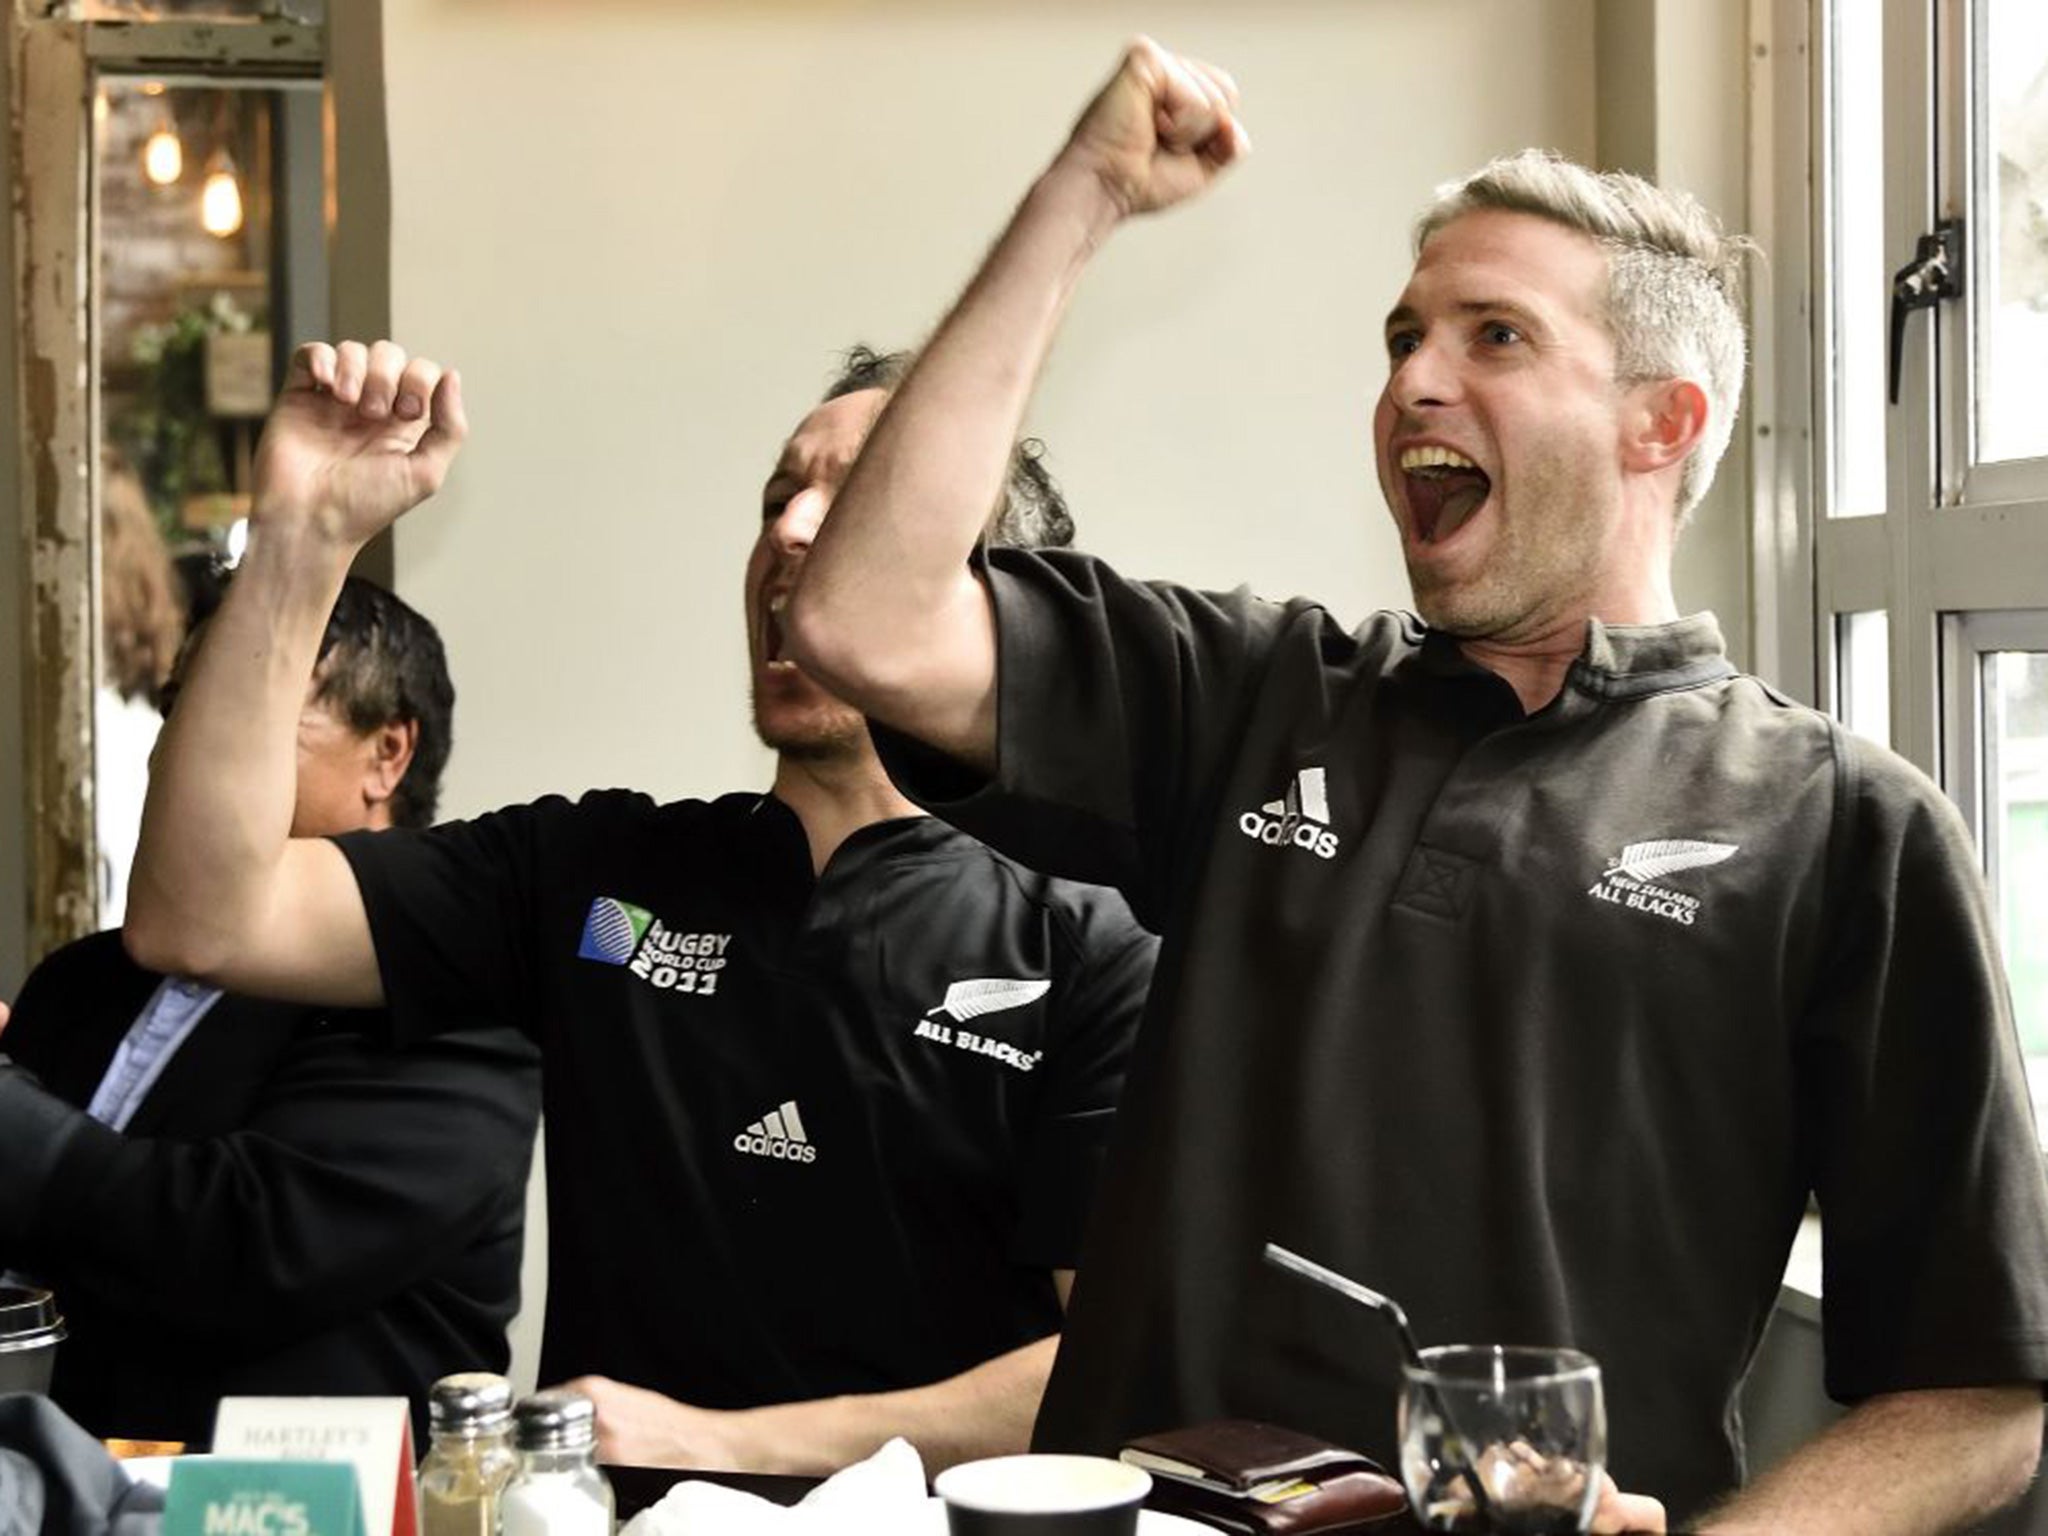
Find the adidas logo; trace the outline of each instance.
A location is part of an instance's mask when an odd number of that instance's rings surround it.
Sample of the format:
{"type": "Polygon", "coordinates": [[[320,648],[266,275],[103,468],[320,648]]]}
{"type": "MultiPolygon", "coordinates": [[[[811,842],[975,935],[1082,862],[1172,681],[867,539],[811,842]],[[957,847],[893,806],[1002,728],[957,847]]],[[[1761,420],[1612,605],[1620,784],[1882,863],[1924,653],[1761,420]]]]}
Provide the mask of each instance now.
{"type": "Polygon", "coordinates": [[[1252,840],[1271,846],[1291,846],[1307,849],[1326,860],[1334,857],[1340,841],[1330,827],[1325,768],[1316,766],[1301,768],[1281,798],[1264,803],[1257,811],[1245,811],[1238,819],[1239,830],[1252,840]]]}
{"type": "Polygon", "coordinates": [[[810,1163],[816,1160],[817,1150],[806,1135],[796,1103],[787,1100],[777,1109],[751,1124],[733,1139],[734,1148],[741,1152],[783,1161],[810,1163]]]}

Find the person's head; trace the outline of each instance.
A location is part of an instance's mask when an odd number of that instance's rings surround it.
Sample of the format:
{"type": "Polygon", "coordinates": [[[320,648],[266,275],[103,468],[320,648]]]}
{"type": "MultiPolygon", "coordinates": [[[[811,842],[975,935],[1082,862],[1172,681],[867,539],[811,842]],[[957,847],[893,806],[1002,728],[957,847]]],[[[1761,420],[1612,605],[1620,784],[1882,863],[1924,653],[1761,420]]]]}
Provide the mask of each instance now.
{"type": "Polygon", "coordinates": [[[105,683],[125,699],[157,703],[178,652],[186,627],[184,606],[170,554],[138,477],[111,451],[102,461],[99,568],[101,589],[102,668],[105,683]]]}
{"type": "Polygon", "coordinates": [[[1431,623],[1468,636],[1511,633],[1540,608],[1554,617],[1650,579],[1664,585],[1675,532],[1703,496],[1731,436],[1745,365],[1738,285],[1749,242],[1727,235],[1696,200],[1622,173],[1596,173],[1549,154],[1525,150],[1442,189],[1417,224],[1415,273],[1388,323],[1390,377],[1375,419],[1380,478],[1402,535],[1418,606],[1431,623]]]}
{"type": "MultiPolygon", "coordinates": [[[[349,831],[428,826],[434,819],[442,775],[451,749],[454,691],[441,638],[431,623],[389,591],[364,579],[348,577],[325,628],[297,728],[297,788],[291,832],[294,837],[334,836],[349,831]]],[[[196,630],[166,695],[173,696],[204,629],[196,630]]]]}
{"type": "MultiPolygon", "coordinates": [[[[1065,498],[1043,463],[1045,448],[1040,438],[1021,438],[1013,448],[1003,492],[985,530],[986,542],[995,547],[1060,548],[1071,546],[1075,529],[1065,498]]],[[[858,343],[845,353],[839,370],[821,397],[821,403],[874,389],[891,394],[916,362],[917,352],[908,350],[881,353],[858,343]]]]}
{"type": "MultiPolygon", "coordinates": [[[[860,345],[851,348],[817,405],[789,437],[763,490],[761,527],[746,569],[745,591],[755,730],[765,745],[791,759],[827,758],[866,751],[867,737],[863,716],[825,691],[783,655],[783,638],[777,614],[869,430],[915,359],[912,352],[881,353],[860,345]]],[[[1030,548],[1067,546],[1075,530],[1062,493],[1043,464],[1043,443],[1027,438],[1015,447],[1000,502],[991,514],[984,536],[991,545],[1030,548]]]]}

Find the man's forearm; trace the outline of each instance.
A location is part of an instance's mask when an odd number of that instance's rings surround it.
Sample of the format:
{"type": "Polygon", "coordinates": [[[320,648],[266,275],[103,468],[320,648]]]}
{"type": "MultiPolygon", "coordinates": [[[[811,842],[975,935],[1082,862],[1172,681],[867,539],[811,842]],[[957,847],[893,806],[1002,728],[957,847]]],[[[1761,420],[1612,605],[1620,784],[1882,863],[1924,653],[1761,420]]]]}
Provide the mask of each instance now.
{"type": "Polygon", "coordinates": [[[953,1464],[985,1456],[1025,1452],[1059,1340],[1054,1336],[1004,1354],[959,1375],[925,1387],[772,1406],[743,1412],[742,1435],[761,1454],[760,1470],[821,1476],[870,1455],[891,1438],[901,1436],[917,1447],[929,1476],[953,1464]]]}
{"type": "Polygon", "coordinates": [[[1011,453],[1034,386],[1080,272],[1120,215],[1115,199],[1099,176],[1062,158],[1039,179],[875,426],[807,562],[787,619],[795,654],[826,684],[886,719],[897,702],[914,703],[930,690],[906,668],[950,655],[958,607],[984,603],[965,563],[1002,491],[1011,453]]]}
{"type": "Polygon", "coordinates": [[[124,928],[131,953],[151,970],[206,975],[215,971],[254,925],[270,896],[269,883],[289,839],[296,789],[296,728],[324,628],[353,553],[297,528],[271,533],[258,524],[252,531],[247,553],[182,682],[179,701],[157,744],[124,928]]]}
{"type": "Polygon", "coordinates": [[[623,1463],[822,1477],[870,1456],[891,1438],[902,1437],[918,1448],[928,1474],[969,1459],[1025,1451],[1059,1341],[1056,1334],[994,1358],[946,1380],[917,1388],[787,1403],[746,1410],[707,1410],[606,1378],[583,1377],[565,1385],[590,1397],[597,1406],[600,1459],[623,1463]]]}
{"type": "Polygon", "coordinates": [[[1867,1401],[1734,1498],[1695,1521],[1691,1528],[1718,1536],[1920,1536],[1965,1528],[2012,1502],[2024,1492],[2039,1457],[2043,1424],[2041,1392],[2031,1386],[1920,1391],[1886,1395],[1867,1401]]]}

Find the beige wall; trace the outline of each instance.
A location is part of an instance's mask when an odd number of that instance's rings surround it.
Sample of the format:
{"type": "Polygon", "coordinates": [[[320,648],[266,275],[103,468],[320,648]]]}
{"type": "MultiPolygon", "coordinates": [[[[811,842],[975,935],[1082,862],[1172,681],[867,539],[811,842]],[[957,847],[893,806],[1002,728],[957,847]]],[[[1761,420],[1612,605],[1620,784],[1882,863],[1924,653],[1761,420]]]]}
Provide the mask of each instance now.
{"type": "MultiPolygon", "coordinates": [[[[1596,0],[1597,155],[1603,168],[1626,169],[1695,193],[1732,229],[1742,229],[1748,202],[1747,9],[1742,0],[1596,0]]],[[[1749,588],[1749,431],[1738,428],[1710,494],[1697,509],[1676,555],[1674,578],[1681,606],[1716,610],[1738,665],[1752,665],[1755,652],[1749,588]]]]}
{"type": "Polygon", "coordinates": [[[1405,585],[1370,470],[1368,410],[1381,381],[1380,321],[1406,274],[1406,221],[1435,182],[1525,142],[1594,153],[1592,0],[1341,0],[1236,6],[1173,0],[1118,12],[1080,3],[709,3],[386,0],[396,329],[412,343],[459,362],[470,390],[476,435],[451,491],[399,530],[397,584],[447,632],[463,704],[448,803],[458,813],[546,790],[625,782],[671,795],[764,782],[766,761],[746,737],[738,575],[773,452],[850,339],[903,344],[933,323],[1132,30],[1145,29],[1236,71],[1258,152],[1210,201],[1120,234],[1082,290],[1032,421],[1075,505],[1085,543],[1135,572],[1323,597],[1345,616],[1404,600],[1405,585]]]}
{"type": "MultiPolygon", "coordinates": [[[[1117,14],[1076,3],[584,0],[575,6],[483,0],[385,0],[394,332],[464,369],[475,434],[450,490],[399,528],[395,582],[446,634],[462,703],[445,808],[458,815],[551,790],[626,783],[670,796],[766,784],[768,761],[747,735],[738,579],[773,456],[849,341],[903,346],[932,325],[1134,29],[1223,63],[1239,76],[1258,152],[1206,203],[1119,234],[1077,300],[1032,420],[1075,507],[1084,543],[1136,573],[1321,597],[1347,617],[1406,599],[1399,557],[1370,473],[1369,410],[1382,381],[1381,321],[1407,274],[1407,220],[1433,185],[1500,152],[1535,142],[1587,159],[1595,152],[1593,0],[1333,0],[1236,6],[1169,0],[1117,14]]],[[[536,1202],[514,1374],[531,1382],[543,1288],[536,1202]]]]}

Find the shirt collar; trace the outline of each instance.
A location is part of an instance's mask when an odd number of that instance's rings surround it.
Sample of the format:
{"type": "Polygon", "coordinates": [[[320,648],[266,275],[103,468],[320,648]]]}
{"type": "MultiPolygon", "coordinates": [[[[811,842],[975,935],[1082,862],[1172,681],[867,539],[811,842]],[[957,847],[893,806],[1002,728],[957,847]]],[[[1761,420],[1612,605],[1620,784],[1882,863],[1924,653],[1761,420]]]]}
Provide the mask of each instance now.
{"type": "Polygon", "coordinates": [[[1705,611],[1663,623],[1647,625],[1608,625],[1590,618],[1585,649],[1570,671],[1568,686],[1600,698],[1621,698],[1698,685],[1737,674],[1728,659],[1720,626],[1714,614],[1705,611]]]}
{"type": "MultiPolygon", "coordinates": [[[[1611,625],[1589,618],[1584,649],[1568,671],[1566,690],[1599,701],[1633,698],[1678,688],[1691,687],[1737,675],[1728,659],[1720,626],[1714,614],[1705,611],[1664,623],[1644,625],[1611,625]]],[[[1427,675],[1491,685],[1509,697],[1513,694],[1504,680],[1465,654],[1454,636],[1428,627],[1412,614],[1401,614],[1409,638],[1419,647],[1414,663],[1427,675]]]]}

